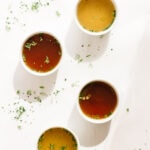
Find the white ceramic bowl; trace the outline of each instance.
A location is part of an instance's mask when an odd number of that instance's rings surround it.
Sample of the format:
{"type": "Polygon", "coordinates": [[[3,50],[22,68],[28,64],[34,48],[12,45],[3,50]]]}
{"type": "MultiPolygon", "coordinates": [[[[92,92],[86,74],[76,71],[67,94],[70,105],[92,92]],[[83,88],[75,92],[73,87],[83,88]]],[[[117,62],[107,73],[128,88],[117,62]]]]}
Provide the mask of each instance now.
{"type": "MultiPolygon", "coordinates": [[[[65,131],[64,134],[66,131],[67,140],[69,140],[67,141],[72,140],[70,141],[74,143],[75,141],[75,145],[70,145],[73,150],[77,150],[81,149],[79,148],[80,146],[79,141],[77,136],[72,130],[67,128],[68,127],[58,126],[53,126],[49,128],[43,132],[41,134],[38,138],[36,148],[36,150],[45,150],[41,148],[43,147],[42,142],[49,141],[45,139],[43,139],[47,137],[48,139],[48,131],[50,136],[50,132],[53,132],[53,135],[52,135],[55,140],[52,140],[56,143],[48,143],[50,147],[51,144],[51,148],[54,148],[55,146],[59,146],[60,149],[63,148],[61,149],[65,149],[66,146],[70,146],[66,144],[68,143],[64,143],[64,139],[65,137],[63,135],[63,130],[65,131]],[[60,142],[61,144],[61,145],[59,144],[57,140],[61,141],[60,142]],[[56,134],[55,136],[55,132],[57,130],[56,134]],[[46,136],[44,136],[45,134],[46,132],[46,136]],[[59,129],[60,133],[58,131],[59,129]],[[55,142],[57,141],[57,143],[55,142]],[[58,143],[59,145],[57,145],[58,143]]],[[[51,138],[49,139],[52,139],[52,136],[51,138]]]]}
{"type": "Polygon", "coordinates": [[[115,9],[114,19],[112,23],[111,23],[109,27],[104,30],[95,32],[85,29],[81,24],[78,18],[77,14],[78,10],[77,12],[78,8],[78,6],[80,2],[81,1],[83,0],[78,0],[78,1],[75,7],[75,21],[80,30],[89,35],[97,36],[104,35],[110,32],[114,26],[116,22],[118,14],[118,11],[116,3],[114,0],[111,0],[112,3],[115,9]]]}
{"type": "Polygon", "coordinates": [[[21,46],[20,56],[21,62],[21,63],[27,72],[28,72],[34,75],[39,76],[45,76],[49,75],[53,73],[57,70],[58,70],[59,67],[62,61],[63,55],[63,47],[59,39],[53,34],[46,31],[38,31],[40,32],[35,32],[29,35],[23,42],[21,46]],[[45,72],[41,72],[31,69],[25,62],[23,54],[23,50],[24,46],[28,39],[29,39],[35,35],[39,34],[43,34],[41,33],[51,35],[52,37],[56,39],[60,46],[61,54],[60,58],[58,62],[55,67],[45,72]]]}
{"type": "MultiPolygon", "coordinates": [[[[119,95],[117,89],[108,82],[104,80],[93,80],[91,81],[90,81],[86,83],[80,88],[79,93],[77,99],[77,108],[79,112],[80,115],[86,120],[91,123],[99,124],[100,123],[105,123],[111,120],[112,120],[112,119],[116,114],[119,109],[119,102],[120,100],[119,95]],[[104,117],[100,117],[94,118],[86,114],[85,113],[83,109],[84,108],[81,108],[80,104],[80,100],[85,100],[83,101],[90,100],[90,104],[93,103],[95,104],[98,105],[98,103],[93,102],[92,99],[92,93],[91,95],[89,91],[86,95],[85,93],[81,95],[81,92],[82,94],[84,88],[88,86],[86,85],[91,85],[91,83],[95,83],[96,82],[102,84],[107,87],[107,90],[108,88],[110,92],[111,90],[116,98],[116,102],[115,107],[111,112],[112,113],[108,115],[108,114],[104,117]]],[[[90,107],[94,108],[93,110],[95,110],[95,107],[93,104],[90,107]]],[[[99,90],[98,92],[100,93],[101,91],[99,90]]],[[[94,91],[96,91],[95,88],[94,91]]],[[[93,96],[94,98],[94,93],[93,96]]],[[[86,105],[87,107],[87,102],[86,105]]]]}

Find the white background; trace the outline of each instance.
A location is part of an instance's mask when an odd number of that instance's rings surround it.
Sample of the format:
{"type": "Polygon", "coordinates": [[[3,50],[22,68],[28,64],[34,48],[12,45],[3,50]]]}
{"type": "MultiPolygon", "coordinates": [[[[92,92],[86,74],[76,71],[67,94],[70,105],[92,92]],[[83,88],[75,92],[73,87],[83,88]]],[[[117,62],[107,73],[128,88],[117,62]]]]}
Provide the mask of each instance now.
{"type": "Polygon", "coordinates": [[[74,21],[74,10],[77,0],[41,0],[41,4],[37,10],[31,10],[31,6],[35,1],[25,1],[8,0],[4,1],[0,0],[0,69],[1,67],[0,76],[0,149],[7,150],[36,150],[36,146],[37,140],[42,131],[54,125],[67,127],[73,130],[78,137],[81,145],[81,150],[150,150],[150,108],[149,110],[150,102],[149,90],[150,88],[150,71],[149,67],[150,59],[149,43],[150,35],[150,0],[116,0],[118,8],[118,19],[116,24],[111,33],[103,37],[92,37],[79,30],[74,21]],[[57,36],[60,40],[64,49],[64,57],[63,62],[57,72],[47,77],[38,77],[31,75],[23,69],[20,63],[20,51],[23,41],[31,34],[38,31],[47,31],[57,36]],[[90,124],[81,118],[76,108],[77,95],[82,85],[88,81],[94,79],[104,79],[110,82],[117,88],[120,95],[120,109],[117,115],[112,121],[105,124],[98,125],[90,124]],[[14,118],[17,114],[16,109],[21,106],[25,107],[25,111],[18,121],[14,118]],[[38,96],[41,91],[48,95],[41,96],[42,102],[30,102],[34,96],[38,96]],[[28,90],[35,91],[31,97],[27,98],[26,93],[28,90]],[[80,63],[75,56],[80,56],[82,60],[80,63]],[[15,94],[18,89],[21,94],[19,95],[15,94]],[[39,88],[41,85],[45,87],[43,90],[39,88]],[[20,4],[27,4],[27,7],[20,4]],[[49,5],[45,4],[49,1],[49,5]]]}

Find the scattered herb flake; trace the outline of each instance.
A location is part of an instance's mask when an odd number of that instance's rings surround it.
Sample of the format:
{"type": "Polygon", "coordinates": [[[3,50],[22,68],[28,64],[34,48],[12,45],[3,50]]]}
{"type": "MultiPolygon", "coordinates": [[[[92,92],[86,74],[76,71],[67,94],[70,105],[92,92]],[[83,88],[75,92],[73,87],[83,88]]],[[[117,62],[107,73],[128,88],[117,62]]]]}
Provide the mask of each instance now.
{"type": "Polygon", "coordinates": [[[40,96],[35,96],[34,99],[41,103],[42,101],[40,96]]]}
{"type": "Polygon", "coordinates": [[[26,94],[28,95],[26,96],[31,96],[32,95],[32,91],[31,90],[27,90],[26,94]]]}
{"type": "Polygon", "coordinates": [[[42,96],[47,96],[47,93],[43,92],[38,93],[42,96]]]}
{"type": "Polygon", "coordinates": [[[67,148],[67,146],[63,146],[62,145],[61,150],[66,150],[67,148]]]}
{"type": "Polygon", "coordinates": [[[116,10],[114,10],[113,12],[113,16],[115,19],[116,15],[116,10]]]}
{"type": "Polygon", "coordinates": [[[16,112],[17,116],[16,114],[15,119],[19,120],[23,114],[26,110],[24,107],[25,106],[19,106],[16,110],[16,112]]]}
{"type": "Polygon", "coordinates": [[[76,54],[75,56],[75,60],[79,63],[83,61],[83,58],[79,55],[81,54],[76,54]]]}
{"type": "Polygon", "coordinates": [[[17,127],[19,130],[23,128],[21,127],[23,126],[19,125],[17,127]]]}
{"type": "Polygon", "coordinates": [[[64,80],[66,83],[67,79],[67,78],[65,78],[64,80]]]}
{"type": "Polygon", "coordinates": [[[59,11],[56,11],[56,15],[59,17],[61,15],[59,11]]]}
{"type": "Polygon", "coordinates": [[[56,96],[60,93],[60,90],[56,90],[52,93],[56,96]]]}
{"type": "Polygon", "coordinates": [[[43,5],[39,2],[33,2],[31,6],[31,10],[35,11],[39,11],[38,10],[40,7],[41,6],[43,5]]]}
{"type": "Polygon", "coordinates": [[[89,47],[92,45],[90,44],[86,45],[89,47]]]}
{"type": "Polygon", "coordinates": [[[16,92],[18,96],[20,94],[20,90],[18,90],[16,92]]]}
{"type": "Polygon", "coordinates": [[[41,85],[39,88],[42,89],[46,88],[45,87],[41,85]]]}
{"type": "Polygon", "coordinates": [[[77,87],[79,83],[79,81],[75,81],[77,82],[73,82],[71,85],[71,87],[77,87]]]}
{"type": "Polygon", "coordinates": [[[87,54],[89,55],[86,55],[86,59],[87,58],[91,57],[91,54],[87,54]]]}

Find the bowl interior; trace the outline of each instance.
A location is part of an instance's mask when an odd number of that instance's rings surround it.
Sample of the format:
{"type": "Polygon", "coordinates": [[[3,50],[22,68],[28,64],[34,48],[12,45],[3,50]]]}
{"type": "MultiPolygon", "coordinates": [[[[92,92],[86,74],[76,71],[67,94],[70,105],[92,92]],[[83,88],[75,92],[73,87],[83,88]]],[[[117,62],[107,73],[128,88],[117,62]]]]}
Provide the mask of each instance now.
{"type": "Polygon", "coordinates": [[[78,109],[81,115],[87,120],[94,123],[103,123],[111,120],[115,114],[118,107],[119,99],[118,94],[115,88],[109,83],[105,81],[95,80],[90,82],[89,82],[82,87],[79,93],[78,98],[78,109]]]}
{"type": "Polygon", "coordinates": [[[38,32],[29,36],[24,42],[21,48],[21,61],[25,69],[32,74],[41,76],[48,75],[52,73],[56,70],[57,70],[60,64],[62,57],[63,53],[63,49],[61,44],[60,42],[53,34],[45,32],[38,32]]]}
{"type": "Polygon", "coordinates": [[[70,130],[66,128],[58,126],[56,127],[52,127],[45,131],[46,132],[41,133],[43,134],[39,137],[37,145],[37,150],[51,150],[49,149],[61,150],[59,149],[63,150],[67,149],[72,150],[78,150],[79,148],[79,143],[78,139],[74,133],[70,130]]]}
{"type": "Polygon", "coordinates": [[[75,20],[77,24],[78,27],[84,32],[90,35],[103,35],[107,33],[112,30],[112,28],[114,25],[116,21],[117,15],[117,7],[115,2],[113,1],[115,0],[79,0],[76,6],[75,15],[75,20]]]}

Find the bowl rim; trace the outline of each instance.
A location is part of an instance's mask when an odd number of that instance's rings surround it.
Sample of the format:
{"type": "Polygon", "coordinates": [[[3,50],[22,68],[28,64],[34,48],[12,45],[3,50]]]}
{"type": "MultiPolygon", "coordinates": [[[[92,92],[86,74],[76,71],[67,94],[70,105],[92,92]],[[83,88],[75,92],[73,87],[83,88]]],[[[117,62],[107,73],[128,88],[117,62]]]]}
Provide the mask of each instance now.
{"type": "Polygon", "coordinates": [[[96,79],[88,81],[81,86],[78,93],[77,102],[77,108],[80,115],[87,121],[91,123],[98,124],[105,123],[111,121],[116,115],[119,110],[120,103],[120,99],[119,92],[115,86],[109,81],[102,79],[96,79]],[[109,116],[105,118],[95,119],[92,118],[87,116],[81,109],[79,102],[79,97],[82,90],[85,86],[91,83],[92,83],[95,82],[102,82],[111,87],[115,91],[117,98],[117,103],[115,108],[111,115],[109,115],[109,116]]]}
{"type": "Polygon", "coordinates": [[[64,49],[61,41],[54,33],[47,31],[41,30],[43,31],[39,30],[41,31],[35,31],[27,35],[26,36],[22,42],[21,44],[20,53],[20,61],[25,70],[31,74],[37,76],[47,76],[52,74],[57,71],[61,64],[63,57],[64,53],[64,49]],[[26,41],[31,37],[37,34],[41,34],[39,33],[44,33],[54,37],[59,43],[61,50],[61,56],[56,66],[52,69],[46,72],[38,72],[33,70],[25,64],[25,63],[22,56],[23,47],[26,41]]]}
{"type": "Polygon", "coordinates": [[[115,8],[115,16],[113,21],[110,26],[106,29],[101,31],[95,32],[93,32],[84,28],[80,23],[77,16],[77,12],[78,6],[80,2],[81,1],[83,0],[78,0],[77,4],[76,2],[74,17],[75,18],[75,22],[79,28],[80,30],[89,35],[95,36],[99,36],[104,35],[110,32],[114,27],[117,21],[118,15],[118,7],[115,0],[110,0],[114,6],[115,8]]]}
{"type": "Polygon", "coordinates": [[[77,145],[77,150],[81,149],[80,148],[80,144],[79,139],[77,135],[73,130],[68,127],[66,127],[62,125],[54,125],[52,126],[47,128],[41,132],[38,136],[36,143],[36,150],[39,150],[38,147],[39,140],[40,138],[43,134],[51,129],[60,128],[65,130],[69,132],[70,134],[71,132],[71,135],[75,138],[77,145]]]}

